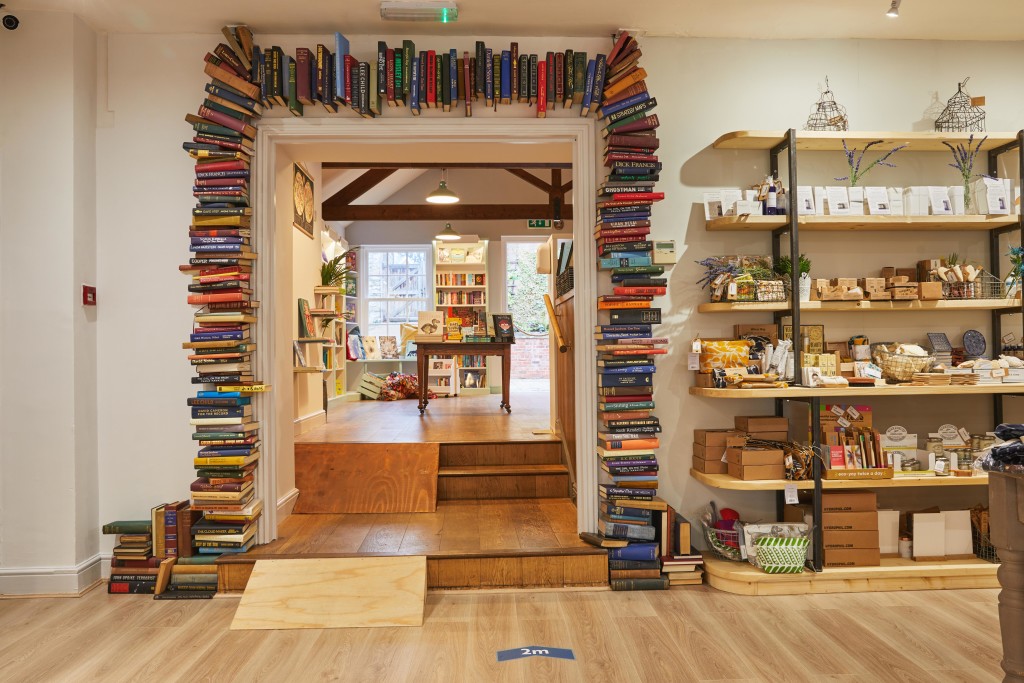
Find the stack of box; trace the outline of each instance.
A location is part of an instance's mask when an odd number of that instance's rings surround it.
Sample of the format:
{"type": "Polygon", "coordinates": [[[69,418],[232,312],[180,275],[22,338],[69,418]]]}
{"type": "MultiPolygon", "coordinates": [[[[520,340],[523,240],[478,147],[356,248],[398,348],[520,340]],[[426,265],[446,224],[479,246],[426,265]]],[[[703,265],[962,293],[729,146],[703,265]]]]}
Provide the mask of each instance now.
{"type": "Polygon", "coordinates": [[[744,435],[727,437],[726,457],[727,461],[727,471],[730,476],[743,480],[774,480],[783,479],[785,475],[784,452],[780,449],[753,446],[747,443],[748,437],[744,435]]]}
{"type": "Polygon", "coordinates": [[[788,419],[784,417],[766,416],[735,416],[735,429],[742,432],[751,438],[772,441],[788,441],[788,419]]]}
{"type": "Polygon", "coordinates": [[[727,429],[695,429],[694,434],[692,468],[697,471],[708,474],[727,474],[726,456],[727,442],[728,437],[742,437],[741,433],[735,430],[727,429]]]}
{"type": "Polygon", "coordinates": [[[872,491],[853,491],[828,492],[822,493],[822,527],[824,554],[824,567],[880,566],[879,521],[876,494],[872,491]]]}

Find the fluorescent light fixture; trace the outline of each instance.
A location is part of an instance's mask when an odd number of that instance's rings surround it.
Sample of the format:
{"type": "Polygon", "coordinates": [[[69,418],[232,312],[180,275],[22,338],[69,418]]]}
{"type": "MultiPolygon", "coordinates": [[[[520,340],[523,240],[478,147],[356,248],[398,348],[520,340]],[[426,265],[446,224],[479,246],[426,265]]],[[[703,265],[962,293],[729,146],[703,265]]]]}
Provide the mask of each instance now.
{"type": "Polygon", "coordinates": [[[434,237],[440,241],[456,241],[461,239],[461,236],[455,231],[453,229],[450,223],[446,223],[444,229],[434,237]]]}
{"type": "Polygon", "coordinates": [[[442,176],[438,188],[431,192],[425,199],[428,203],[437,204],[453,204],[459,202],[459,197],[447,187],[446,180],[446,169],[442,169],[442,176]]]}
{"type": "Polygon", "coordinates": [[[888,11],[886,12],[886,16],[892,18],[899,18],[899,11],[901,4],[902,0],[892,0],[891,5],[888,11]]]}
{"type": "Polygon", "coordinates": [[[440,23],[452,23],[458,20],[458,8],[454,0],[419,0],[406,2],[398,0],[381,0],[380,5],[380,15],[383,20],[406,21],[428,21],[440,23]]]}

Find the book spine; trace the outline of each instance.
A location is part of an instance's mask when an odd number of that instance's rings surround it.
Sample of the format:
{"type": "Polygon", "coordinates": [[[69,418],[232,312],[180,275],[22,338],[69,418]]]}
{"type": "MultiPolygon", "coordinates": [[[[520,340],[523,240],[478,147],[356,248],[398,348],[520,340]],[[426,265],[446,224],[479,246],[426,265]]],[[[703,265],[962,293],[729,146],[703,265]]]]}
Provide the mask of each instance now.
{"type": "Polygon", "coordinates": [[[450,105],[453,109],[459,101],[458,90],[459,73],[458,64],[458,57],[455,49],[449,49],[449,66],[446,74],[449,93],[450,105]]]}
{"type": "Polygon", "coordinates": [[[667,590],[669,587],[669,578],[661,577],[663,578],[641,578],[619,579],[610,579],[609,584],[612,591],[656,590],[667,590]]]}
{"type": "Polygon", "coordinates": [[[473,64],[468,51],[463,53],[463,89],[465,93],[464,101],[465,105],[465,117],[471,117],[472,115],[473,83],[472,82],[473,64]]]}
{"type": "Polygon", "coordinates": [[[108,582],[107,591],[110,594],[151,594],[155,593],[156,582],[155,578],[151,580],[139,581],[112,581],[108,582]]]}
{"type": "Polygon", "coordinates": [[[546,118],[548,98],[548,63],[545,61],[538,64],[537,74],[538,78],[537,87],[537,118],[546,118]]]}

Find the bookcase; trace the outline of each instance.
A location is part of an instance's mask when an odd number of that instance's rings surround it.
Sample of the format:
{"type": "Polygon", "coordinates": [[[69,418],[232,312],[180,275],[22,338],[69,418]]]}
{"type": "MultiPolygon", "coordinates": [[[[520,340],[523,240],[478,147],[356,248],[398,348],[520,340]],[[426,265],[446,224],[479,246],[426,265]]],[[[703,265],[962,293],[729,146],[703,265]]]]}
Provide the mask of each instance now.
{"type": "Polygon", "coordinates": [[[326,340],[322,347],[322,369],[325,385],[325,393],[328,400],[338,398],[347,392],[346,365],[347,325],[343,316],[346,311],[347,296],[343,287],[319,286],[314,288],[314,308],[310,311],[318,328],[317,334],[326,340]]]}
{"type": "Polygon", "coordinates": [[[456,368],[455,360],[450,358],[430,358],[428,369],[428,388],[439,396],[457,396],[459,392],[458,375],[456,368]]]}
{"type": "MultiPolygon", "coordinates": [[[[988,271],[999,279],[1003,250],[1000,237],[1014,232],[1011,243],[1021,244],[1022,215],[998,216],[864,216],[800,215],[797,200],[798,152],[843,152],[845,145],[861,149],[871,141],[882,139],[886,146],[907,143],[911,152],[949,152],[944,142],[967,145],[969,133],[802,132],[790,131],[734,131],[718,138],[712,148],[728,150],[762,150],[768,152],[772,175],[779,177],[780,159],[786,153],[787,215],[719,217],[707,221],[706,230],[744,233],[771,232],[773,258],[777,259],[787,246],[790,255],[806,253],[800,246],[800,233],[822,231],[849,234],[861,232],[908,231],[926,233],[954,231],[977,234],[988,242],[988,271]]],[[[704,399],[774,400],[776,415],[784,415],[786,401],[799,401],[809,405],[812,448],[821,453],[820,420],[823,399],[869,399],[876,396],[939,397],[993,401],[993,426],[1003,421],[1003,396],[1024,394],[1021,385],[997,384],[970,386],[896,386],[808,388],[800,385],[801,353],[795,354],[794,384],[777,389],[727,389],[690,386],[690,395],[704,399]]],[[[858,567],[854,569],[822,569],[823,539],[819,524],[813,531],[813,567],[823,586],[806,590],[891,590],[896,580],[900,588],[982,587],[994,585],[996,566],[981,560],[966,560],[955,566],[938,562],[912,562],[883,559],[880,567],[858,567]],[[824,585],[835,580],[836,586],[824,585]]],[[[955,310],[991,311],[992,356],[998,356],[1005,315],[1022,312],[1021,299],[978,299],[962,301],[801,301],[792,294],[786,303],[701,303],[699,314],[771,313],[778,324],[784,319],[797,330],[805,317],[841,312],[863,315],[882,312],[919,313],[955,310]]],[[[938,488],[987,486],[989,477],[891,479],[887,480],[825,480],[821,459],[814,458],[812,480],[799,482],[780,480],[742,481],[727,475],[713,475],[691,470],[691,476],[709,487],[734,491],[775,491],[780,515],[784,504],[783,491],[787,486],[813,490],[814,519],[822,520],[822,491],[826,489],[938,488]]],[[[713,562],[708,566],[709,582],[734,592],[761,591],[768,578],[727,566],[733,563],[713,562]]],[[[981,150],[987,154],[989,176],[998,176],[999,158],[1003,153],[1024,149],[1024,131],[1017,133],[990,133],[981,150]]],[[[792,268],[791,292],[799,292],[799,269],[792,268]]],[[[870,318],[863,329],[870,335],[870,318]]],[[[1024,156],[1019,163],[1024,178],[1024,156]]],[[[1019,338],[1024,328],[1015,330],[1019,338]]]]}
{"type": "MultiPolygon", "coordinates": [[[[469,329],[481,326],[486,330],[487,321],[489,277],[487,252],[488,240],[468,243],[435,241],[433,246],[434,264],[434,302],[436,310],[444,312],[446,322],[458,318],[460,333],[465,334],[469,329]]],[[[455,359],[456,384],[460,394],[467,395],[489,393],[486,362],[485,358],[473,356],[461,356],[455,359]]],[[[449,339],[453,338],[449,327],[449,339]]]]}

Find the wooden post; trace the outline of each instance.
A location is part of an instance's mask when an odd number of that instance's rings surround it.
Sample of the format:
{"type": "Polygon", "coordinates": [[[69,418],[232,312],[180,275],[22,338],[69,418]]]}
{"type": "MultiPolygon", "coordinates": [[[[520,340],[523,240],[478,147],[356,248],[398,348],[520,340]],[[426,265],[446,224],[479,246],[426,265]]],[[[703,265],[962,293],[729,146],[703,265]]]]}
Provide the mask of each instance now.
{"type": "Polygon", "coordinates": [[[991,539],[1002,562],[997,574],[1002,589],[999,598],[999,610],[1003,649],[1003,658],[1001,665],[1005,673],[1004,683],[1024,683],[1024,475],[1010,475],[991,472],[989,482],[991,539]]]}

